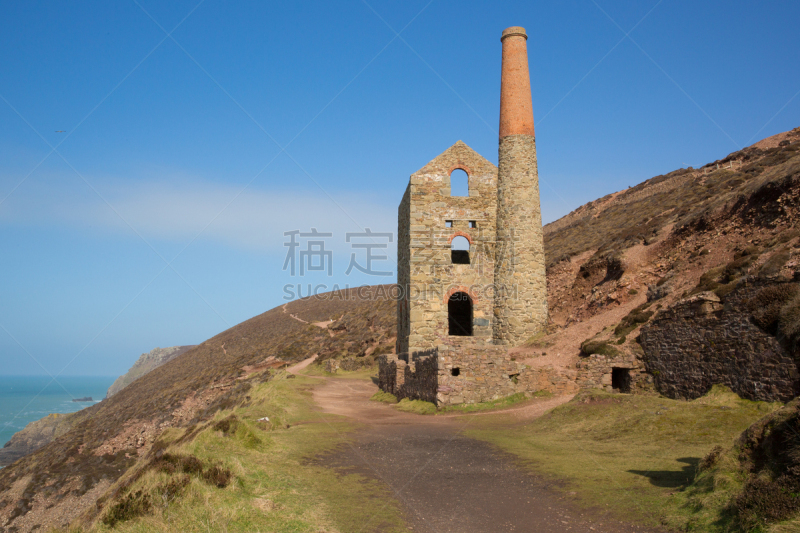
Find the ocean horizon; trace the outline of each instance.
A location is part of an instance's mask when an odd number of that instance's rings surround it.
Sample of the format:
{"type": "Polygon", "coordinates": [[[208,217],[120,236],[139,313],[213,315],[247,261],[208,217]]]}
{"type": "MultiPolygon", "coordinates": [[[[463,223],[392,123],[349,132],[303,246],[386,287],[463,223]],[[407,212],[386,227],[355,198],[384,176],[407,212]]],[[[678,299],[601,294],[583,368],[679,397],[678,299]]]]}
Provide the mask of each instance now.
{"type": "Polygon", "coordinates": [[[14,434],[31,422],[42,418],[52,413],[72,413],[95,404],[104,399],[108,388],[118,376],[59,376],[55,382],[50,376],[0,376],[0,446],[4,446],[14,434]],[[92,402],[72,402],[73,398],[92,397],[92,402]]]}

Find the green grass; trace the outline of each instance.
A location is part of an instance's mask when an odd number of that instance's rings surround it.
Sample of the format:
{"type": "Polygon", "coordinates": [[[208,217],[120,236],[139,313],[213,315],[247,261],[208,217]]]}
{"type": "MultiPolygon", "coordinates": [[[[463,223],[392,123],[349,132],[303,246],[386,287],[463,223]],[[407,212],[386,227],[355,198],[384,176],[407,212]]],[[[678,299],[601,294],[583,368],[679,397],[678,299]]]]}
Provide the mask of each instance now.
{"type": "Polygon", "coordinates": [[[420,400],[412,400],[405,398],[395,405],[398,410],[405,412],[424,415],[437,414],[437,407],[433,403],[420,400]]]}
{"type": "MultiPolygon", "coordinates": [[[[233,476],[227,487],[220,488],[204,481],[201,475],[193,475],[177,494],[165,494],[164,487],[184,474],[177,473],[171,476],[165,472],[150,469],[130,486],[125,495],[139,491],[150,496],[150,509],[144,515],[116,524],[113,530],[119,532],[184,531],[302,532],[405,531],[399,507],[387,489],[380,483],[357,474],[341,473],[319,465],[312,459],[345,443],[355,426],[342,418],[321,413],[314,409],[309,392],[317,380],[301,376],[288,380],[283,375],[252,388],[250,405],[216,413],[214,423],[233,415],[237,418],[230,431],[221,430],[225,425],[210,423],[191,440],[176,444],[183,431],[169,430],[166,437],[173,443],[166,448],[170,454],[193,455],[208,466],[217,465],[232,472],[233,476]],[[256,421],[264,416],[270,417],[270,425],[256,421]]],[[[90,530],[99,532],[113,529],[98,521],[90,530]]],[[[111,501],[100,514],[101,519],[108,511],[111,501]]]]}
{"type": "Polygon", "coordinates": [[[355,371],[346,371],[341,369],[334,373],[326,372],[322,364],[312,364],[299,372],[303,375],[321,377],[333,377],[351,379],[355,379],[368,380],[377,376],[377,366],[365,367],[355,371]]]}
{"type": "Polygon", "coordinates": [[[393,404],[399,403],[397,397],[392,394],[380,390],[374,394],[369,400],[375,401],[393,404]]]}
{"type": "MultiPolygon", "coordinates": [[[[438,408],[434,403],[418,400],[403,399],[395,405],[398,410],[411,413],[423,415],[429,415],[457,413],[470,413],[504,408],[526,400],[524,393],[518,393],[507,397],[489,401],[471,404],[460,404],[438,408]]],[[[371,399],[378,401],[385,401],[388,403],[395,403],[388,400],[392,399],[396,400],[396,396],[379,391],[371,399]]],[[[544,394],[537,394],[537,396],[545,396],[550,394],[546,393],[544,394]]]]}
{"type": "Polygon", "coordinates": [[[505,408],[526,400],[525,393],[518,393],[507,397],[489,401],[471,404],[461,404],[450,406],[445,406],[439,410],[440,413],[449,412],[462,412],[466,413],[480,411],[505,408]]]}
{"type": "Polygon", "coordinates": [[[607,510],[618,516],[654,526],[670,515],[673,524],[688,520],[692,508],[678,508],[676,494],[694,481],[699,463],[716,444],[727,449],[745,428],[780,405],[744,400],[718,386],[707,396],[688,402],[656,397],[595,392],[581,393],[570,402],[527,424],[511,426],[500,418],[476,420],[468,435],[494,444],[519,457],[523,465],[532,471],[562,481],[559,485],[566,491],[576,491],[583,505],[607,510]]]}

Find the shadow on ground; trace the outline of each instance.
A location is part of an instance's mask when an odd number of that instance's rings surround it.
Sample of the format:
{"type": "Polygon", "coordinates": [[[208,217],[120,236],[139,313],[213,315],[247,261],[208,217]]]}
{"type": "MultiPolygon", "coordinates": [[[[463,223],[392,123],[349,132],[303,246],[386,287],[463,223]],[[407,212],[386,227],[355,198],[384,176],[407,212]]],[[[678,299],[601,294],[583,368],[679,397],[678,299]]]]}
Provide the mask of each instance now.
{"type": "Polygon", "coordinates": [[[694,478],[698,470],[698,466],[701,458],[689,457],[675,459],[679,462],[687,464],[678,471],[654,470],[645,471],[639,470],[628,470],[628,472],[645,477],[649,478],[652,485],[665,488],[676,488],[690,484],[694,478]]]}

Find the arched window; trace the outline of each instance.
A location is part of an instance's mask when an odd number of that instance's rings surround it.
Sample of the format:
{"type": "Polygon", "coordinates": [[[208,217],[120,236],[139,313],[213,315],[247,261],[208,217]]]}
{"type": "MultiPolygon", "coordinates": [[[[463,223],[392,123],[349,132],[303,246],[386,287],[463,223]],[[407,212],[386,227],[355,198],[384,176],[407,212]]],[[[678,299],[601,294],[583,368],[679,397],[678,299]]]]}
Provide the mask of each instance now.
{"type": "Polygon", "coordinates": [[[448,334],[458,336],[473,336],[472,324],[473,320],[473,304],[469,295],[464,292],[456,292],[448,299],[448,334]]]}
{"type": "Polygon", "coordinates": [[[453,238],[451,244],[451,262],[454,264],[470,264],[470,255],[469,257],[470,245],[469,240],[460,235],[453,238]]]}
{"type": "Polygon", "coordinates": [[[468,175],[463,169],[456,169],[451,172],[450,178],[451,192],[451,196],[460,196],[469,197],[469,182],[468,175]]]}

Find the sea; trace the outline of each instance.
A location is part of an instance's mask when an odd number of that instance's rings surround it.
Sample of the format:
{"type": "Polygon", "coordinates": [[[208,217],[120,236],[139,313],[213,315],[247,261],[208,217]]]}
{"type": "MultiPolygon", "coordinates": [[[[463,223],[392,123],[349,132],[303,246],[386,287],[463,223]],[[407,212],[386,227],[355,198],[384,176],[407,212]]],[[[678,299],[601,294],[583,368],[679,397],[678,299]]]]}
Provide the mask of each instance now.
{"type": "Polygon", "coordinates": [[[0,446],[4,445],[17,432],[33,421],[38,420],[52,413],[71,413],[97,403],[105,397],[108,388],[117,377],[87,376],[59,376],[56,383],[50,376],[0,376],[0,446]],[[72,398],[92,397],[92,402],[73,402],[72,398]]]}

